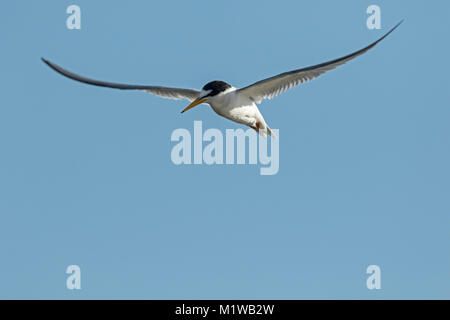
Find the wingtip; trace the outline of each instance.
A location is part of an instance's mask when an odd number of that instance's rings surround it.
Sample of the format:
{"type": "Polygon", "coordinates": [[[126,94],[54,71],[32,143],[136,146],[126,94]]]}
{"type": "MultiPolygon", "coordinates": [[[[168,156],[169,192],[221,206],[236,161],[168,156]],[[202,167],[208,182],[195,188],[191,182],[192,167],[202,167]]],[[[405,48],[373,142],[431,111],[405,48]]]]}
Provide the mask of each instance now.
{"type": "Polygon", "coordinates": [[[50,66],[50,62],[46,59],[42,57],[41,56],[41,61],[50,66]]]}
{"type": "Polygon", "coordinates": [[[392,29],[391,27],[391,30],[389,32],[389,33],[393,31],[404,22],[405,19],[400,20],[392,29]]]}
{"type": "Polygon", "coordinates": [[[401,19],[403,20],[399,20],[401,21],[399,22],[387,32],[379,39],[372,45],[375,45],[377,44],[384,39],[389,35],[402,24],[405,19],[401,19]]]}
{"type": "Polygon", "coordinates": [[[406,20],[404,18],[402,19],[396,24],[394,28],[396,28],[400,25],[406,20]]]}
{"type": "Polygon", "coordinates": [[[50,61],[42,57],[41,58],[41,59],[47,66],[55,71],[59,72],[57,73],[62,73],[58,66],[50,61]]]}

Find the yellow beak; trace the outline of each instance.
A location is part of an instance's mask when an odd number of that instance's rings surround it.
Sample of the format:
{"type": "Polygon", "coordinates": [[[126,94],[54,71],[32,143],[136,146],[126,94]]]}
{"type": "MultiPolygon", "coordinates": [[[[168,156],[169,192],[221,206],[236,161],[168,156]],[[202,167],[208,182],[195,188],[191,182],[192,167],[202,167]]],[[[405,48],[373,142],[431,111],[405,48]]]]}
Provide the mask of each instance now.
{"type": "Polygon", "coordinates": [[[188,110],[206,101],[206,98],[201,98],[203,99],[198,98],[196,99],[181,112],[182,113],[183,113],[188,110]]]}

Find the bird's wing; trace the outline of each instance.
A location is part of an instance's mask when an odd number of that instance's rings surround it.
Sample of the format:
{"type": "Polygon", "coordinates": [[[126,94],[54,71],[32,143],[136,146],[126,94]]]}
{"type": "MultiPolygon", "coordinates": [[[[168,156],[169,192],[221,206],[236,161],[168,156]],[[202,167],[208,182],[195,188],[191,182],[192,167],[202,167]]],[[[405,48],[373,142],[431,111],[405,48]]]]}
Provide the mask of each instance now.
{"type": "Polygon", "coordinates": [[[239,89],[238,92],[250,98],[260,104],[262,99],[270,99],[300,84],[313,79],[328,71],[333,69],[363,54],[375,46],[397,28],[403,21],[402,20],[381,38],[364,48],[360,50],[340,58],[316,65],[287,72],[262,80],[244,88],[239,89]]]}
{"type": "Polygon", "coordinates": [[[190,101],[194,101],[198,97],[200,92],[194,89],[188,89],[157,86],[137,85],[123,84],[100,81],[81,76],[73,73],[43,58],[42,57],[43,62],[44,62],[50,67],[57,72],[71,79],[88,84],[98,86],[118,89],[127,90],[140,90],[148,92],[165,98],[176,99],[186,99],[190,101]]]}

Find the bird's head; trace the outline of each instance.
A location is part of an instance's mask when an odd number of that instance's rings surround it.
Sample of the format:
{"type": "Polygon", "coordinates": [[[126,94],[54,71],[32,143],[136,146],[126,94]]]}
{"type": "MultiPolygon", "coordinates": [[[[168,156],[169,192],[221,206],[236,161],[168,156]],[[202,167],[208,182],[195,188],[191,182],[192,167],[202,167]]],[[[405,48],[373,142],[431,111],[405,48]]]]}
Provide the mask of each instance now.
{"type": "Polygon", "coordinates": [[[207,83],[202,89],[200,93],[198,98],[197,98],[188,106],[182,111],[182,113],[202,103],[208,103],[212,100],[211,99],[223,93],[229,89],[233,87],[232,86],[225,82],[221,81],[214,81],[207,83]]]}

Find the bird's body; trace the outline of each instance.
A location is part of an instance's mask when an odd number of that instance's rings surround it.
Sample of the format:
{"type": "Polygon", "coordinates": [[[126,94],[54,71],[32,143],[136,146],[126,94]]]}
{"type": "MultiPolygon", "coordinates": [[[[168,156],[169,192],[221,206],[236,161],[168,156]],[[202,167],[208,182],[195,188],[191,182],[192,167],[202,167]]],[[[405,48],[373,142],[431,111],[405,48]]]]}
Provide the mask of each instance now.
{"type": "MultiPolygon", "coordinates": [[[[259,132],[263,135],[272,134],[271,130],[267,125],[255,102],[248,97],[244,95],[239,94],[238,89],[232,86],[216,95],[212,96],[209,102],[212,109],[219,115],[230,120],[250,127],[259,132]]],[[[217,80],[210,83],[218,82],[217,80]]]]}
{"type": "Polygon", "coordinates": [[[328,71],[333,69],[349,61],[371,49],[387,36],[400,25],[400,22],[382,37],[376,41],[362,49],[340,58],[313,66],[290,71],[257,82],[249,86],[240,89],[218,80],[210,82],[203,87],[201,91],[193,89],[189,89],[155,86],[122,84],[100,81],[88,78],[75,74],[56,65],[47,60],[42,59],[46,64],[56,71],[65,76],[74,80],[93,85],[118,89],[129,90],[142,90],[163,97],[173,99],[187,99],[192,103],[181,112],[184,112],[202,103],[209,104],[214,111],[219,115],[237,123],[251,127],[262,135],[273,135],[265,121],[257,106],[264,99],[270,99],[300,84],[313,79],[328,71]]]}

